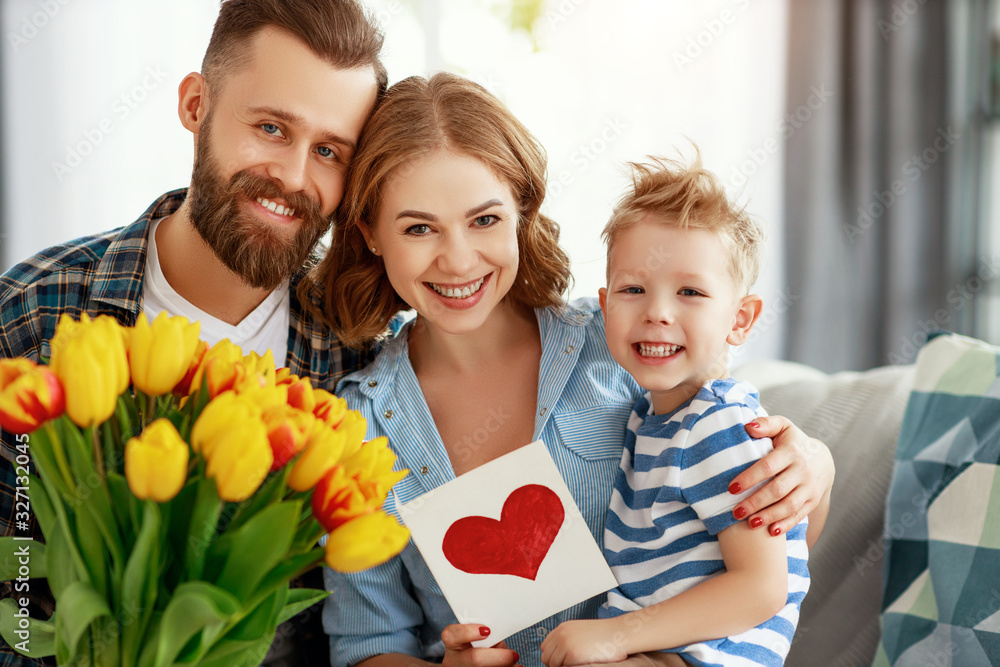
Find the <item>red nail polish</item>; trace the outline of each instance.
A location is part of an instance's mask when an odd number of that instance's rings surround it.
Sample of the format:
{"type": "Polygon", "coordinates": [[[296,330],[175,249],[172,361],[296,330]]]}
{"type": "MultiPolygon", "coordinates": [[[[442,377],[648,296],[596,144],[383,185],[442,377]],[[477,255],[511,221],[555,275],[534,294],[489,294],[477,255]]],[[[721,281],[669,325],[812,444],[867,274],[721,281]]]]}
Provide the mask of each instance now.
{"type": "Polygon", "coordinates": [[[742,491],[742,487],[739,483],[734,481],[729,485],[728,490],[730,494],[738,494],[742,491]]]}
{"type": "Polygon", "coordinates": [[[747,516],[747,511],[744,507],[740,506],[735,508],[733,512],[735,518],[741,520],[747,516]]]}
{"type": "Polygon", "coordinates": [[[489,627],[484,626],[480,626],[479,630],[482,637],[486,637],[490,635],[491,631],[489,627]]]}
{"type": "Polygon", "coordinates": [[[514,662],[517,663],[520,661],[520,657],[518,653],[516,652],[514,652],[514,662]]]}
{"type": "Polygon", "coordinates": [[[754,517],[754,518],[750,520],[749,525],[750,523],[751,528],[757,528],[761,526],[763,522],[761,518],[759,517],[754,517]]]}
{"type": "Polygon", "coordinates": [[[781,531],[780,527],[776,527],[772,529],[771,534],[774,536],[778,536],[781,532],[781,531]]]}

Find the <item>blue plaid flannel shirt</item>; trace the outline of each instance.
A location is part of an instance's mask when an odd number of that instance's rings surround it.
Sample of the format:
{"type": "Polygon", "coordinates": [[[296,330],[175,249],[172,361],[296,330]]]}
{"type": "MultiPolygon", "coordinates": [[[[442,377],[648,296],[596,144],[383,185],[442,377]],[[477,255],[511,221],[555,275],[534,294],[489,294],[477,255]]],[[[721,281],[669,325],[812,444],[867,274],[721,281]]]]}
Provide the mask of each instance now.
{"type": "MultiPolygon", "coordinates": [[[[49,344],[60,316],[65,312],[77,320],[84,311],[91,316],[108,314],[125,326],[133,325],[141,311],[148,229],[154,220],[170,215],[180,207],[187,193],[187,189],[178,189],[160,196],[134,224],[52,247],[15,266],[0,278],[0,358],[27,357],[36,361],[50,356],[49,344]]],[[[297,296],[296,287],[305,273],[305,268],[291,280],[291,312],[286,366],[297,375],[310,378],[314,385],[332,391],[341,377],[366,365],[374,357],[374,348],[359,351],[343,346],[328,329],[312,317],[297,296]]],[[[34,516],[26,525],[15,522],[15,459],[17,452],[13,434],[3,433],[0,461],[0,534],[42,537],[34,516]]],[[[28,595],[33,616],[48,618],[55,604],[47,587],[41,581],[33,581],[28,595]]],[[[33,660],[16,653],[0,638],[0,666],[55,664],[48,661],[33,660]]],[[[12,582],[1,582],[0,599],[12,597],[12,582]]],[[[317,611],[309,629],[296,628],[306,635],[316,635],[319,615],[317,611]]],[[[326,644],[326,636],[312,637],[314,645],[326,644]]],[[[323,588],[321,579],[315,587],[323,588]]],[[[312,295],[315,304],[320,296],[312,295]]]]}

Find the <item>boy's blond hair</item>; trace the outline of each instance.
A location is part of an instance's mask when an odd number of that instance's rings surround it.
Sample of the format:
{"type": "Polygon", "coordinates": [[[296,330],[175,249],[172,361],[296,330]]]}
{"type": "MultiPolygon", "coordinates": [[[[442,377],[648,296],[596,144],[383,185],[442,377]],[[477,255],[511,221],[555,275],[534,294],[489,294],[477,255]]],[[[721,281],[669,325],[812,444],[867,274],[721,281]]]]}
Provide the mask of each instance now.
{"type": "Polygon", "coordinates": [[[723,185],[713,173],[703,168],[696,146],[696,156],[690,164],[667,158],[649,156],[650,163],[629,163],[632,170],[632,186],[619,201],[602,233],[602,237],[607,244],[608,275],[615,238],[618,234],[649,216],[662,224],[688,229],[704,229],[717,232],[730,250],[730,272],[737,285],[746,294],[757,280],[762,256],[764,235],[759,225],[750,218],[744,207],[737,207],[727,198],[723,185]]]}

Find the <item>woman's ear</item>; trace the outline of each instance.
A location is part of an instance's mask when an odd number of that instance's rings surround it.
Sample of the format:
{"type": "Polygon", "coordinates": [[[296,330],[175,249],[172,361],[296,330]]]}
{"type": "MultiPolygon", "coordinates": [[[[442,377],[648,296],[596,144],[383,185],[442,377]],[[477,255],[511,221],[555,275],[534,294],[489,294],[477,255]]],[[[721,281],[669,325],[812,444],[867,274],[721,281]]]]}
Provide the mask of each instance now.
{"type": "Polygon", "coordinates": [[[741,299],[738,310],[734,319],[732,330],[727,337],[726,341],[731,345],[740,345],[745,342],[753,326],[759,317],[762,311],[762,299],[759,295],[751,294],[741,299]]]}
{"type": "Polygon", "coordinates": [[[181,82],[178,89],[178,114],[183,126],[197,136],[200,132],[201,126],[208,111],[208,96],[207,83],[201,74],[192,71],[181,82]]]}

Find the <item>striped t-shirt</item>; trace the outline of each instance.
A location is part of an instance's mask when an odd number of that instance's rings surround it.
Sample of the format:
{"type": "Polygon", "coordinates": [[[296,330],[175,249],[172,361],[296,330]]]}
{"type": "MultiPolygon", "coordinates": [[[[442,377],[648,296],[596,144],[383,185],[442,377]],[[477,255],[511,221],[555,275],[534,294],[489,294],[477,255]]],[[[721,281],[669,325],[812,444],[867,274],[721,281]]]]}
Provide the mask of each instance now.
{"type": "MultiPolygon", "coordinates": [[[[649,394],[637,402],[630,417],[625,446],[606,521],[604,554],[620,585],[611,591],[600,615],[605,618],[647,607],[683,592],[725,569],[717,534],[737,522],[731,510],[757,487],[734,496],[727,491],[733,478],[773,449],[769,439],[750,439],[743,425],[764,414],[752,385],[727,379],[706,381],[693,400],[666,415],[653,415],[649,394]]],[[[802,602],[809,585],[806,538],[807,522],[803,521],[786,534],[789,576],[787,603],[775,617],[748,631],[735,636],[665,650],[676,652],[693,665],[782,665],[790,647],[802,602]]]]}

